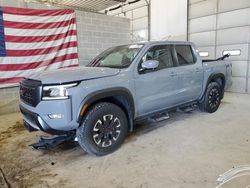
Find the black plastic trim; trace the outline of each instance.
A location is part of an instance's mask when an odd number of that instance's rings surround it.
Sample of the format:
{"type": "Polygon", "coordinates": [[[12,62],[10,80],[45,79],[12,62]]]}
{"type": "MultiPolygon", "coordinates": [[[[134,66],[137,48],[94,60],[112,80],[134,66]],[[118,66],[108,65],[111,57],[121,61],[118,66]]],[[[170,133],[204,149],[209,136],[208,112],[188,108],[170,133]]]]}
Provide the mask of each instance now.
{"type": "Polygon", "coordinates": [[[200,102],[203,101],[204,97],[203,97],[206,91],[208,85],[213,79],[222,78],[224,82],[222,82],[222,92],[221,99],[223,99],[224,95],[225,82],[226,82],[224,74],[220,73],[213,73],[215,74],[211,74],[208,78],[206,85],[206,87],[205,87],[200,100],[199,100],[200,102]]]}
{"type": "Polygon", "coordinates": [[[37,80],[27,79],[21,80],[19,90],[20,98],[23,102],[34,107],[36,107],[39,103],[41,100],[41,96],[42,82],[37,80]],[[32,96],[27,96],[27,94],[29,94],[32,96]]]}
{"type": "Polygon", "coordinates": [[[103,99],[110,97],[120,96],[124,96],[128,99],[129,107],[130,109],[128,113],[129,113],[130,128],[132,131],[133,127],[133,121],[135,114],[135,106],[133,97],[131,93],[128,89],[121,87],[113,87],[115,88],[110,88],[102,90],[97,91],[90,94],[81,102],[80,107],[77,114],[77,122],[80,123],[81,119],[82,118],[80,114],[83,106],[86,104],[88,106],[97,101],[103,99]]]}
{"type": "Polygon", "coordinates": [[[23,123],[26,129],[30,132],[39,131],[39,130],[33,127],[27,122],[24,120],[23,119],[23,123]]]}
{"type": "Polygon", "coordinates": [[[221,81],[224,81],[222,84],[224,84],[222,86],[224,90],[225,84],[225,77],[224,74],[220,73],[214,73],[216,74],[211,74],[208,79],[207,82],[206,87],[206,89],[208,85],[211,81],[211,80],[219,78],[220,78],[224,79],[221,81]]]}
{"type": "Polygon", "coordinates": [[[223,55],[223,56],[216,59],[206,59],[202,60],[203,63],[217,61],[223,61],[225,59],[230,57],[232,55],[228,54],[227,54],[223,55]]]}
{"type": "MultiPolygon", "coordinates": [[[[41,131],[54,135],[60,135],[68,133],[70,131],[62,131],[53,129],[37,114],[28,110],[22,106],[20,104],[20,110],[23,115],[28,119],[31,119],[28,117],[34,118],[35,122],[34,123],[38,126],[41,131]]],[[[25,125],[26,128],[31,126],[30,124],[29,126],[28,122],[24,122],[28,124],[28,125],[25,125]]]]}

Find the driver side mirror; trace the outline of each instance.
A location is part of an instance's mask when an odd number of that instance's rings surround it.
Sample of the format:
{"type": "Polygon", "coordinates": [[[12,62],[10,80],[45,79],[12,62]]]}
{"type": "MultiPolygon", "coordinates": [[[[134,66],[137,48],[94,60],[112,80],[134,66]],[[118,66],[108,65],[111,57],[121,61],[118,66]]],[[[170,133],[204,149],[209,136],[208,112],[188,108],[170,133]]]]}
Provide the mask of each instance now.
{"type": "Polygon", "coordinates": [[[142,72],[146,70],[152,70],[156,69],[159,65],[159,61],[155,60],[148,60],[146,61],[141,64],[141,69],[140,67],[139,72],[142,72]]]}

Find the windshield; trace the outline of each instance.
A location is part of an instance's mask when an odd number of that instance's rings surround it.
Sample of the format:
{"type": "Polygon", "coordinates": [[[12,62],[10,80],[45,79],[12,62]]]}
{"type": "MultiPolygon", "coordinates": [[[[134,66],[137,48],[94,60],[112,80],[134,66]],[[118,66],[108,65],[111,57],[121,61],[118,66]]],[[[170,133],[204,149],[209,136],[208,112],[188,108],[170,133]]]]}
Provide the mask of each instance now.
{"type": "Polygon", "coordinates": [[[132,62],[140,50],[143,46],[144,45],[133,44],[135,45],[125,45],[111,48],[105,51],[98,56],[90,62],[87,66],[90,67],[101,67],[120,68],[125,68],[129,66],[132,62]]]}

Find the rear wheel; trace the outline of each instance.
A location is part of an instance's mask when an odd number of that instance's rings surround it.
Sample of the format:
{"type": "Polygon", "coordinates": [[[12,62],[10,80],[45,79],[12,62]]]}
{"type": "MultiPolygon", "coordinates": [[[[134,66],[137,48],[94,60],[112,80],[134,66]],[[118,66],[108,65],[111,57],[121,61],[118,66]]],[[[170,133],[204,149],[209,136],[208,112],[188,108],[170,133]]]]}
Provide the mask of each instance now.
{"type": "Polygon", "coordinates": [[[221,100],[222,90],[221,86],[216,82],[211,82],[207,87],[206,91],[203,98],[203,102],[200,103],[200,109],[207,112],[211,113],[215,112],[218,108],[220,104],[221,100]]]}
{"type": "Polygon", "coordinates": [[[81,125],[77,130],[77,135],[78,141],[80,145],[86,152],[100,156],[108,154],[118,149],[123,142],[127,134],[128,130],[128,123],[127,118],[125,114],[121,108],[114,104],[105,102],[103,103],[99,103],[93,106],[87,113],[81,125]]]}

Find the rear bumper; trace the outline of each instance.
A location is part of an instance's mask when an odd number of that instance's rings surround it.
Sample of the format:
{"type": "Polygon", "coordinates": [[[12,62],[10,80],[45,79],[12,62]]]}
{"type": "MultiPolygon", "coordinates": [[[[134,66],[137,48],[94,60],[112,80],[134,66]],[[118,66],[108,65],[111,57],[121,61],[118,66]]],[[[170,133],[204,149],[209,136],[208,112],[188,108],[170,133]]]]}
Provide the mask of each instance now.
{"type": "Polygon", "coordinates": [[[47,133],[54,135],[59,135],[67,133],[66,131],[56,130],[52,128],[37,114],[33,112],[32,112],[20,105],[20,110],[23,115],[24,125],[30,132],[40,130],[47,133]]]}

